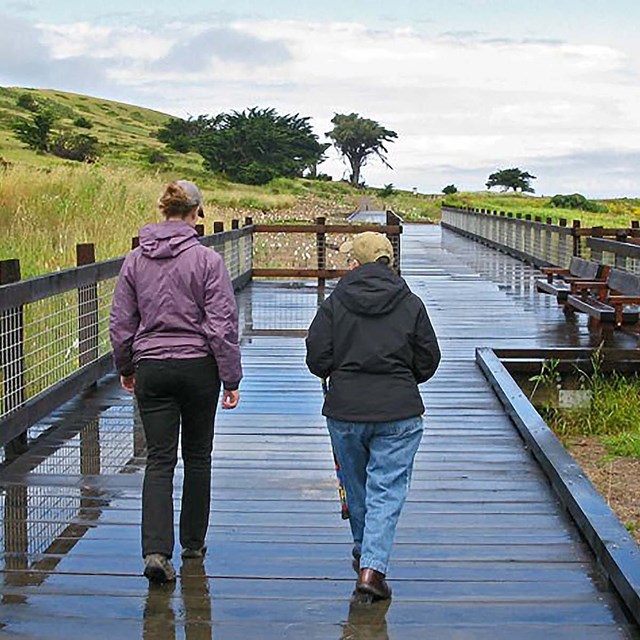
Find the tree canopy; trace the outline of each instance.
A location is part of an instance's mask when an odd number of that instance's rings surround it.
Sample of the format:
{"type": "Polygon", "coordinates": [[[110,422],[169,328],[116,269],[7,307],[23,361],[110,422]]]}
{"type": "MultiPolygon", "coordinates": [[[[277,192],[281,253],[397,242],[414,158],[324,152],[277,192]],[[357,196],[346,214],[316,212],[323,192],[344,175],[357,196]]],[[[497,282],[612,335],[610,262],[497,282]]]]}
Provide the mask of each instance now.
{"type": "Polygon", "coordinates": [[[534,189],[530,185],[530,181],[537,178],[530,173],[521,171],[518,167],[504,170],[498,170],[497,172],[490,174],[486,183],[487,188],[490,189],[495,186],[501,186],[505,192],[512,188],[515,192],[519,190],[522,192],[534,193],[534,189]]]}
{"type": "Polygon", "coordinates": [[[308,118],[296,115],[279,115],[273,108],[261,109],[255,107],[244,111],[219,114],[208,131],[198,137],[195,146],[204,159],[206,168],[224,175],[232,180],[249,184],[263,184],[276,177],[300,177],[324,159],[324,152],[329,145],[320,143],[313,132],[308,118]]]}
{"type": "Polygon", "coordinates": [[[18,139],[32,149],[39,152],[48,152],[51,144],[50,135],[55,122],[55,118],[51,110],[45,109],[35,112],[31,120],[21,119],[17,120],[13,125],[13,129],[15,134],[18,139]]]}
{"type": "Polygon", "coordinates": [[[391,142],[398,137],[397,133],[385,128],[375,121],[360,116],[356,113],[349,114],[336,114],[331,121],[334,127],[331,131],[326,133],[338,151],[349,163],[351,170],[349,181],[355,186],[360,186],[361,169],[366,163],[370,156],[374,155],[378,157],[386,167],[392,168],[386,158],[387,150],[385,146],[385,142],[391,142]]]}
{"type": "Polygon", "coordinates": [[[196,117],[191,116],[186,120],[179,118],[172,118],[157,131],[157,138],[174,150],[183,153],[196,150],[198,139],[203,135],[214,130],[218,122],[217,118],[211,118],[205,115],[201,115],[196,117]]]}

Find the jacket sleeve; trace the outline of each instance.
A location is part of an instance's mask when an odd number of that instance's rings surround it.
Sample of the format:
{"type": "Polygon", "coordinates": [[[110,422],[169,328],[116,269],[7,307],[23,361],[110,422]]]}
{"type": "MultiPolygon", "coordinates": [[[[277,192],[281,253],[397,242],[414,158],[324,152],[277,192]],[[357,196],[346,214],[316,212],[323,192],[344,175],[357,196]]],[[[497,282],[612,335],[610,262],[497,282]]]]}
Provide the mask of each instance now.
{"type": "Polygon", "coordinates": [[[332,311],[329,300],[320,306],[309,328],[306,340],[306,348],[307,352],[306,361],[307,366],[312,373],[321,378],[328,378],[333,369],[333,350],[332,327],[332,311]]]}
{"type": "Polygon", "coordinates": [[[415,327],[415,331],[413,337],[413,360],[412,367],[415,378],[418,384],[425,382],[431,378],[435,373],[440,362],[441,356],[436,336],[423,303],[420,300],[420,305],[415,327]]]}
{"type": "Polygon", "coordinates": [[[119,374],[127,376],[133,374],[134,370],[133,361],[133,342],[140,323],[140,315],[138,307],[133,268],[134,254],[130,253],[125,259],[116,283],[110,315],[109,329],[115,367],[119,374]]]}
{"type": "Polygon", "coordinates": [[[212,251],[206,265],[204,288],[204,316],[203,329],[211,351],[217,362],[220,377],[226,390],[236,390],[242,378],[241,356],[238,338],[238,311],[232,284],[225,266],[221,258],[212,251]]]}

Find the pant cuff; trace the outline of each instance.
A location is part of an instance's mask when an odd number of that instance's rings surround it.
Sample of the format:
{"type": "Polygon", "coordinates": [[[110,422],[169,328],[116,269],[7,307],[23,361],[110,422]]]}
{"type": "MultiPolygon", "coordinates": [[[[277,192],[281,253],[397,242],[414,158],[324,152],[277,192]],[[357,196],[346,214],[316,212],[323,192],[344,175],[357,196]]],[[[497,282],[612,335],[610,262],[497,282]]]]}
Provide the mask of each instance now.
{"type": "Polygon", "coordinates": [[[376,560],[370,556],[363,555],[360,559],[360,569],[367,568],[373,569],[382,573],[386,575],[387,571],[387,565],[383,562],[376,560]]]}

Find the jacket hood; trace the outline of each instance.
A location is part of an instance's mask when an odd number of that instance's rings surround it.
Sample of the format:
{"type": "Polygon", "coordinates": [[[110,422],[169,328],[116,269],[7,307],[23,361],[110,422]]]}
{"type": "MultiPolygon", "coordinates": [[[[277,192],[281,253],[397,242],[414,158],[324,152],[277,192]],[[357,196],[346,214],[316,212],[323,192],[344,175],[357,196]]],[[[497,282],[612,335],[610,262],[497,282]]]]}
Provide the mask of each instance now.
{"type": "Polygon", "coordinates": [[[199,244],[198,235],[195,228],[184,222],[165,221],[161,223],[147,225],[139,231],[140,246],[144,256],[154,259],[163,259],[175,257],[184,251],[199,244]]]}
{"type": "Polygon", "coordinates": [[[383,315],[391,312],[410,292],[406,282],[386,266],[370,262],[351,271],[341,279],[334,292],[338,299],[349,311],[361,315],[370,316],[383,315]]]}

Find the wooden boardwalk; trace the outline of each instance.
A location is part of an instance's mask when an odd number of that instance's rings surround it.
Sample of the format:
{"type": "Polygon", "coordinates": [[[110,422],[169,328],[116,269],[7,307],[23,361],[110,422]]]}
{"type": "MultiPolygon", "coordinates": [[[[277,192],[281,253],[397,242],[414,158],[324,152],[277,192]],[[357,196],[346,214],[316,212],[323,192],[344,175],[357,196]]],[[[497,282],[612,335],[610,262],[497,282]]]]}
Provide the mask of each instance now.
{"type": "Polygon", "coordinates": [[[638,637],[623,615],[617,599],[598,576],[595,563],[474,362],[475,347],[589,346],[595,340],[582,321],[567,323],[553,301],[534,293],[530,267],[437,227],[405,227],[402,271],[413,290],[425,300],[442,344],[443,362],[435,379],[424,388],[428,425],[417,459],[412,490],[399,526],[390,573],[395,595],[391,605],[349,606],[353,584],[348,527],[340,518],[329,441],[320,412],[322,397],[319,382],[305,371],[303,333],[315,311],[319,293],[310,285],[255,283],[240,295],[245,376],[240,409],[219,414],[215,439],[212,512],[206,561],[183,563],[176,587],[150,588],[140,574],[139,523],[144,443],[131,398],[119,390],[114,376],[104,380],[95,391],[66,405],[36,428],[42,434],[31,451],[0,472],[3,514],[0,638],[26,638],[263,639],[527,640],[540,639],[600,640],[638,637]]]}

